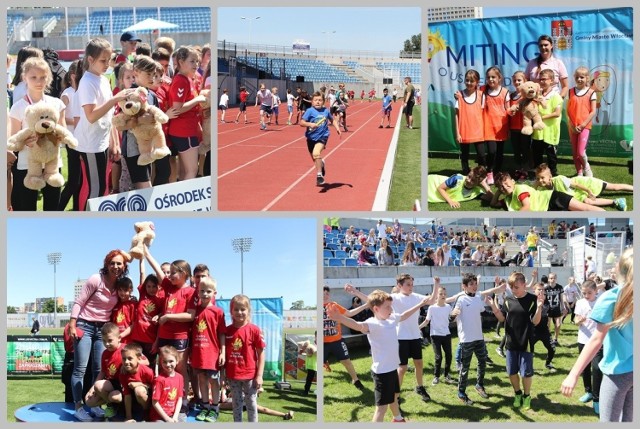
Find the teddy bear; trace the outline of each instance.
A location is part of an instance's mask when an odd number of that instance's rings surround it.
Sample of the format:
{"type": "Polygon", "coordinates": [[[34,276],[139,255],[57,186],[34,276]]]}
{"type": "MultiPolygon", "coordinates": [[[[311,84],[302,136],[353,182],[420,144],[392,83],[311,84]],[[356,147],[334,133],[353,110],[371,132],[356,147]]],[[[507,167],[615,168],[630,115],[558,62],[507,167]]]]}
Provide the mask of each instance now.
{"type": "Polygon", "coordinates": [[[203,90],[199,93],[205,97],[205,101],[201,102],[200,104],[202,111],[202,141],[199,146],[199,155],[206,155],[207,152],[211,150],[211,94],[210,90],[207,89],[203,90]]]}
{"type": "Polygon", "coordinates": [[[144,258],[144,245],[150,247],[155,237],[155,228],[153,222],[149,221],[144,221],[142,222],[135,222],[134,227],[136,233],[133,237],[131,247],[129,254],[131,257],[140,260],[144,258]]]}
{"type": "Polygon", "coordinates": [[[534,130],[540,130],[546,127],[538,110],[538,104],[540,104],[544,107],[546,107],[546,101],[540,96],[540,87],[538,83],[531,81],[526,81],[520,85],[519,89],[521,96],[521,101],[517,104],[510,107],[509,112],[514,115],[517,111],[522,111],[523,121],[523,126],[521,132],[524,135],[531,135],[534,130]]]}
{"type": "Polygon", "coordinates": [[[130,91],[129,95],[124,99],[118,103],[120,110],[119,114],[114,116],[112,122],[115,127],[120,131],[127,129],[133,134],[137,142],[140,155],[139,154],[137,165],[147,165],[172,153],[167,146],[164,133],[161,125],[167,123],[169,119],[167,115],[158,108],[147,103],[147,97],[148,93],[145,87],[139,87],[130,91]]]}
{"type": "Polygon", "coordinates": [[[65,181],[58,168],[60,145],[65,144],[71,148],[75,148],[79,145],[72,133],[65,127],[58,124],[60,114],[54,106],[46,103],[36,103],[27,107],[25,111],[25,122],[27,127],[9,138],[7,147],[11,151],[19,151],[28,150],[28,165],[27,174],[23,182],[25,187],[32,190],[40,190],[48,184],[53,187],[62,187],[65,181]],[[37,140],[29,147],[24,142],[36,134],[37,140]]]}

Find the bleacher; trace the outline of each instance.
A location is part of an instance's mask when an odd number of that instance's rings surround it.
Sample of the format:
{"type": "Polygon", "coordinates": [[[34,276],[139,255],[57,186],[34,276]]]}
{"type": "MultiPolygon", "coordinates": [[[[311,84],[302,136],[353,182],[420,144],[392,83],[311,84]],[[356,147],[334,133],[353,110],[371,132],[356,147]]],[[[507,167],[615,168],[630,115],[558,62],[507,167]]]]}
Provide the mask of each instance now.
{"type": "MultiPolygon", "coordinates": [[[[211,13],[209,7],[186,7],[164,8],[160,8],[160,20],[172,23],[178,25],[176,29],[171,29],[171,33],[188,33],[211,32],[211,13]]],[[[133,12],[131,9],[123,10],[114,9],[112,14],[114,35],[122,33],[124,29],[134,24],[133,19],[133,12]]],[[[90,34],[100,34],[100,25],[102,24],[105,32],[110,30],[110,17],[108,11],[96,11],[89,14],[90,34]]],[[[158,19],[158,15],[157,8],[136,8],[136,17],[137,23],[148,18],[158,19]]],[[[85,18],[77,24],[69,29],[69,36],[81,36],[87,34],[87,23],[85,18]]],[[[139,33],[149,33],[140,31],[139,33]]]]}
{"type": "Polygon", "coordinates": [[[407,76],[411,77],[413,84],[421,84],[421,66],[420,62],[376,62],[376,66],[379,70],[384,71],[398,71],[399,75],[403,77],[407,76]]]}
{"type": "Polygon", "coordinates": [[[276,59],[263,57],[239,56],[236,60],[278,77],[284,72],[290,79],[299,76],[304,76],[305,81],[316,82],[334,82],[357,83],[362,81],[357,79],[321,60],[297,59],[285,58],[287,59],[276,59]],[[284,71],[282,69],[284,65],[284,71]]]}
{"type": "Polygon", "coordinates": [[[7,14],[7,38],[11,38],[12,34],[13,34],[14,28],[15,25],[20,23],[24,20],[24,16],[20,14],[7,14]]]}

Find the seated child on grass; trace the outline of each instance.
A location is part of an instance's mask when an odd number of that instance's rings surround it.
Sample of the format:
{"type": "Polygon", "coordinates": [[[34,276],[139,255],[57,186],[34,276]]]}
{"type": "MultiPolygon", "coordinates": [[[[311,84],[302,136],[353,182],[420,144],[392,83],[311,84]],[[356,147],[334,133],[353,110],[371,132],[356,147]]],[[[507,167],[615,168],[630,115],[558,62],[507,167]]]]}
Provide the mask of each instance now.
{"type": "Polygon", "coordinates": [[[449,177],[433,174],[428,174],[428,203],[439,203],[444,202],[448,203],[451,208],[461,208],[460,202],[472,200],[480,196],[485,197],[490,199],[493,194],[486,180],[487,175],[487,171],[485,167],[478,165],[472,169],[467,176],[458,173],[449,177]]]}

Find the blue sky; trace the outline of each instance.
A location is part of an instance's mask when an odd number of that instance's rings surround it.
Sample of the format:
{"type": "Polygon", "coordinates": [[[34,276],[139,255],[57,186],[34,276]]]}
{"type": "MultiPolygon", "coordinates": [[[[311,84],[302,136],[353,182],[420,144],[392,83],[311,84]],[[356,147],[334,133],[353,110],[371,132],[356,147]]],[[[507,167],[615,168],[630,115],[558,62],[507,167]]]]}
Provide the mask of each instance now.
{"type": "Polygon", "coordinates": [[[303,39],[310,43],[312,49],[326,50],[328,40],[331,49],[376,50],[388,52],[402,50],[404,41],[421,31],[421,13],[419,7],[400,7],[384,8],[368,7],[352,8],[328,7],[322,8],[312,7],[218,8],[218,39],[245,44],[249,42],[249,27],[251,27],[251,43],[291,46],[294,40],[303,39]],[[241,20],[242,16],[249,18],[261,17],[257,21],[241,20]],[[322,31],[337,32],[328,36],[322,31]]]}
{"type": "MultiPolygon", "coordinates": [[[[306,305],[315,305],[317,294],[317,228],[315,219],[281,218],[198,219],[192,218],[97,219],[75,219],[9,219],[7,239],[7,305],[19,306],[36,298],[53,296],[53,266],[48,264],[47,253],[62,252],[62,261],[57,266],[57,295],[65,298],[65,303],[73,299],[73,285],[78,278],[85,279],[99,270],[108,251],[117,248],[129,249],[134,232],[133,225],[136,221],[151,220],[155,225],[156,237],[150,249],[155,259],[160,262],[184,259],[193,267],[199,263],[208,264],[212,276],[218,281],[218,295],[228,299],[240,292],[240,254],[233,251],[231,242],[232,238],[253,237],[251,252],[244,253],[244,293],[250,297],[284,297],[284,309],[289,309],[292,301],[303,299],[306,305]]],[[[130,276],[137,288],[139,277],[138,260],[129,266],[130,276]]],[[[152,268],[146,263],[146,274],[152,273],[152,268]]]]}

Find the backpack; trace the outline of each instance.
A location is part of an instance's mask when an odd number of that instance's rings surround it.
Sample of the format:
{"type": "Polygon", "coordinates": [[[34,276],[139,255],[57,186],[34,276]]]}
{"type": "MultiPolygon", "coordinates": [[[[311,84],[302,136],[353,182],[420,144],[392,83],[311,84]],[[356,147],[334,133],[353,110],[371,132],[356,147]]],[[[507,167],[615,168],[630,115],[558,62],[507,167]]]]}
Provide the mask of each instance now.
{"type": "Polygon", "coordinates": [[[64,67],[60,64],[58,55],[56,51],[51,49],[44,49],[44,60],[48,63],[52,73],[53,79],[50,87],[44,92],[48,95],[54,97],[59,98],[65,88],[64,81],[67,72],[64,67]]]}

